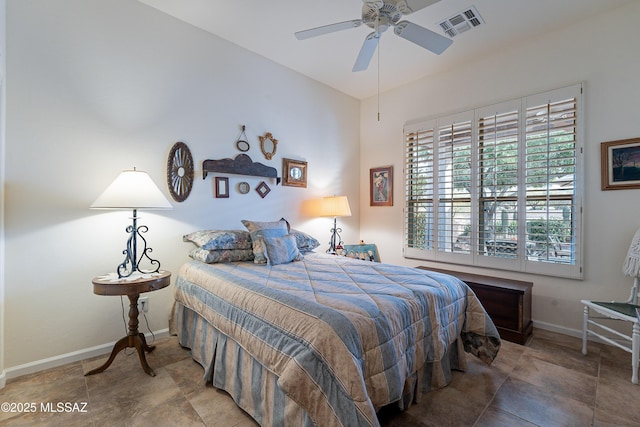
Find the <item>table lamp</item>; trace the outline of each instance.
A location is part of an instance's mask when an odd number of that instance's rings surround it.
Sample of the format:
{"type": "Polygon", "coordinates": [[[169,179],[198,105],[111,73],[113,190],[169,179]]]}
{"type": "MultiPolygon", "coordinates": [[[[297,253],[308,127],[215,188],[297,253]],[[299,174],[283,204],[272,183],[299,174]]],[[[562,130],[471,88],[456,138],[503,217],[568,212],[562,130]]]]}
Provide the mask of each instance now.
{"type": "Polygon", "coordinates": [[[330,246],[326,253],[332,254],[336,254],[336,246],[338,246],[342,243],[340,233],[342,229],[337,227],[337,217],[351,216],[351,212],[348,200],[346,196],[333,196],[329,197],[323,197],[320,209],[320,216],[334,217],[334,223],[331,232],[330,246]]]}
{"type": "Polygon", "coordinates": [[[91,205],[91,209],[133,209],[132,225],[126,227],[126,232],[130,234],[126,248],[123,252],[125,259],[117,268],[118,278],[130,277],[136,271],[145,274],[158,272],[160,268],[160,262],[149,257],[149,252],[152,252],[142,234],[148,231],[148,226],[138,226],[136,221],[140,218],[137,215],[137,209],[156,210],[172,209],[172,206],[146,172],[134,170],[124,170],[113,182],[91,205]],[[140,262],[146,257],[153,269],[144,271],[140,268],[140,262]],[[142,240],[144,246],[138,256],[137,238],[142,240]]]}

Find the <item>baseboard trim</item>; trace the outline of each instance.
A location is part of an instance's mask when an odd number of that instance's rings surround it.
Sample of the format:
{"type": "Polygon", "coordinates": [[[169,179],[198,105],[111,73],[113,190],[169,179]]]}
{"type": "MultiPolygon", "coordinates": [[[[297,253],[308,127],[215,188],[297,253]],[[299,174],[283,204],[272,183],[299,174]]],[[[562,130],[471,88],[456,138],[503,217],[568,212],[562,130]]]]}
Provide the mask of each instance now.
{"type": "Polygon", "coordinates": [[[533,324],[534,328],[537,328],[549,331],[579,338],[582,338],[582,330],[573,329],[544,322],[533,320],[533,324]]]}
{"type": "MultiPolygon", "coordinates": [[[[52,357],[31,362],[13,367],[7,368],[0,377],[0,388],[5,386],[6,380],[52,368],[93,357],[99,356],[110,353],[116,341],[52,357]]],[[[156,339],[169,336],[169,329],[167,328],[152,333],[156,339]]],[[[151,333],[144,334],[148,339],[152,337],[151,333]]]]}
{"type": "MultiPolygon", "coordinates": [[[[8,368],[0,374],[0,389],[6,385],[6,380],[41,371],[47,369],[82,360],[106,354],[110,352],[115,344],[115,341],[113,342],[44,359],[13,367],[8,368]]],[[[578,338],[582,338],[582,330],[568,328],[545,322],[533,320],[533,327],[578,338]]],[[[167,328],[154,332],[155,338],[163,338],[170,335],[168,327],[167,328]]],[[[151,338],[151,334],[147,333],[147,338],[151,338]]]]}

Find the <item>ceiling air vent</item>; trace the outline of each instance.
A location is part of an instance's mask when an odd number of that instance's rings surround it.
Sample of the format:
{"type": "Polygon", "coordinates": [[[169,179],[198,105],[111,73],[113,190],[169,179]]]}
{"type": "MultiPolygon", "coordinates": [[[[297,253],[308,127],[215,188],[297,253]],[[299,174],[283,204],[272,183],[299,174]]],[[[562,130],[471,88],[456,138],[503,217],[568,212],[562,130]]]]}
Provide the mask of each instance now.
{"type": "Polygon", "coordinates": [[[484,21],[478,12],[474,5],[469,8],[458,13],[439,23],[445,34],[450,37],[454,37],[460,34],[478,26],[484,23],[484,21]]]}

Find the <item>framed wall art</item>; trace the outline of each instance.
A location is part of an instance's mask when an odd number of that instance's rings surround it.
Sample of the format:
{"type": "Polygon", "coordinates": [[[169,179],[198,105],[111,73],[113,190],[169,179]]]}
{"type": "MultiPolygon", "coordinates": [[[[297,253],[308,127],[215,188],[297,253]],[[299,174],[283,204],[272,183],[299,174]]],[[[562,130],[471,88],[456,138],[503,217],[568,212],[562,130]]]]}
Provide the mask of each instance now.
{"type": "Polygon", "coordinates": [[[229,198],[229,177],[215,177],[215,198],[229,198]]]}
{"type": "Polygon", "coordinates": [[[380,258],[378,252],[376,244],[362,244],[348,245],[343,245],[344,256],[352,258],[356,258],[368,261],[376,262],[380,262],[380,258]]]}
{"type": "Polygon", "coordinates": [[[629,139],[605,142],[601,143],[601,190],[636,189],[640,188],[640,138],[629,139]]]}
{"type": "Polygon", "coordinates": [[[393,206],[393,166],[384,166],[386,167],[370,168],[370,206],[393,206]]]}
{"type": "Polygon", "coordinates": [[[255,190],[260,196],[262,198],[266,197],[266,196],[271,190],[269,186],[263,181],[255,188],[255,190]]]}
{"type": "Polygon", "coordinates": [[[300,187],[307,188],[307,162],[283,158],[283,184],[281,185],[288,186],[300,187]]]}

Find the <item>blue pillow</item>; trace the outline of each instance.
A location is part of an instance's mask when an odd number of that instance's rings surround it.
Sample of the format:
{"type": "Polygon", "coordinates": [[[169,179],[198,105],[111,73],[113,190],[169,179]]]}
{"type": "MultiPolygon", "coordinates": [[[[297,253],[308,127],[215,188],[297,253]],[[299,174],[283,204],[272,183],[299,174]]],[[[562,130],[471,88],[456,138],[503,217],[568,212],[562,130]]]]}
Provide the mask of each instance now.
{"type": "Polygon", "coordinates": [[[263,242],[263,237],[281,237],[287,235],[289,231],[287,222],[283,219],[278,221],[268,222],[260,222],[244,220],[241,221],[250,233],[254,255],[254,263],[266,263],[265,250],[263,242]]]}
{"type": "Polygon", "coordinates": [[[289,263],[289,262],[302,260],[303,256],[298,249],[295,236],[291,235],[287,235],[282,237],[263,237],[265,249],[265,254],[268,265],[275,265],[289,263]]]}

